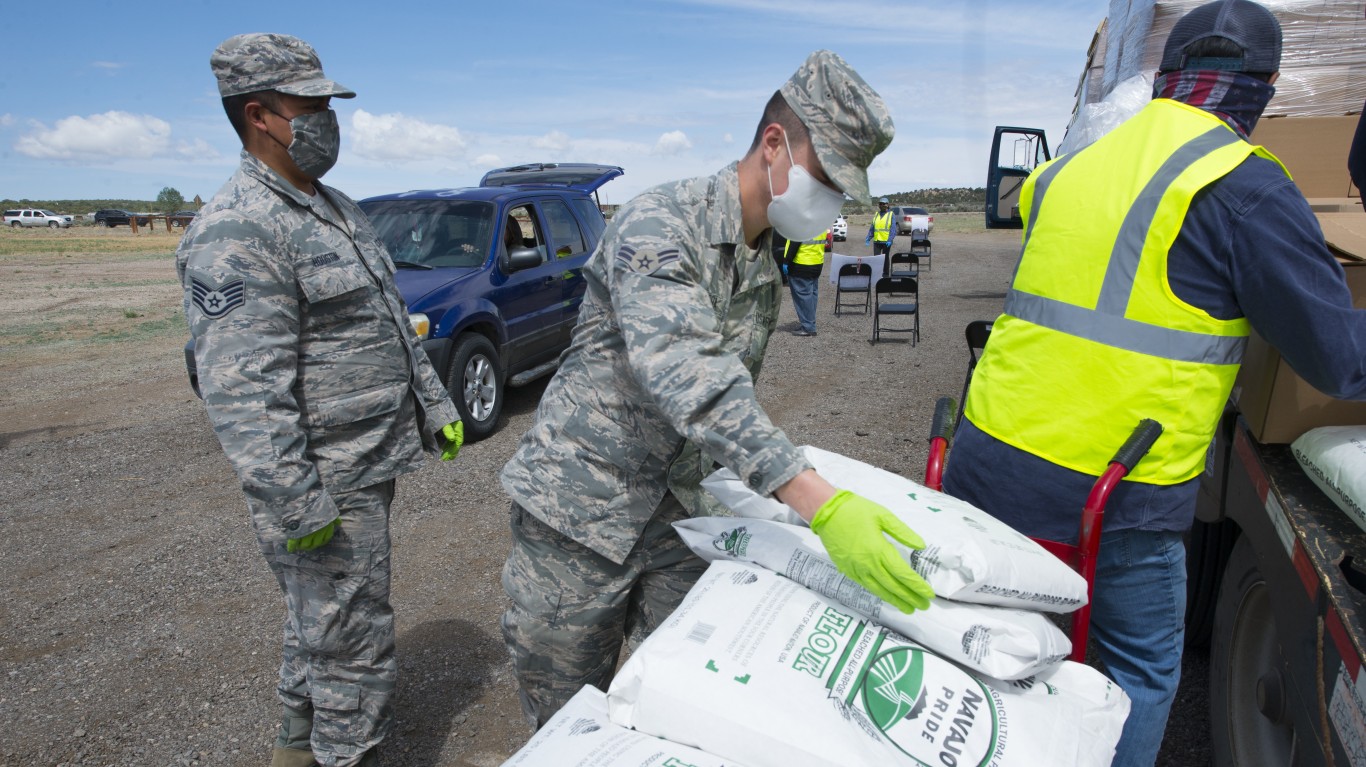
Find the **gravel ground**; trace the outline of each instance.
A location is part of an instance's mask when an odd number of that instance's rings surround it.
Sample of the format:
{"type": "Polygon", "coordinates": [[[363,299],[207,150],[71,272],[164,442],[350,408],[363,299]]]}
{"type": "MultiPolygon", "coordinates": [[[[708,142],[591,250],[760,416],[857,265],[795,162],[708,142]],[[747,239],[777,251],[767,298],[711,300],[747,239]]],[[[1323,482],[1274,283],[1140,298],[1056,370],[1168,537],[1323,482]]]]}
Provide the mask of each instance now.
{"type": "MultiPolygon", "coordinates": [[[[0,356],[0,535],[11,542],[0,557],[4,599],[0,604],[0,765],[265,765],[278,719],[272,684],[279,659],[281,602],[277,587],[256,550],[236,482],[184,378],[179,343],[162,341],[111,345],[105,357],[71,362],[7,346],[0,356]]],[[[495,477],[533,415],[545,382],[510,391],[501,430],[483,442],[467,446],[453,466],[431,465],[401,480],[393,509],[394,589],[401,671],[396,729],[381,751],[389,765],[498,766],[527,739],[497,624],[504,600],[498,577],[507,546],[506,501],[495,477]]],[[[921,282],[923,313],[921,342],[868,343],[872,320],[863,314],[833,316],[834,292],[822,281],[818,337],[801,339],[782,331],[773,339],[759,388],[764,406],[797,443],[818,445],[914,478],[922,475],[933,402],[941,395],[959,396],[967,359],[962,330],[968,321],[997,314],[1018,249],[1018,232],[936,233],[933,259],[921,282]]],[[[1188,767],[1208,764],[1206,656],[1191,652],[1160,765],[1188,767]]],[[[178,307],[173,287],[155,286],[156,301],[178,307]]],[[[850,255],[869,251],[857,238],[835,248],[850,255]]],[[[779,328],[797,327],[788,302],[779,328]]]]}

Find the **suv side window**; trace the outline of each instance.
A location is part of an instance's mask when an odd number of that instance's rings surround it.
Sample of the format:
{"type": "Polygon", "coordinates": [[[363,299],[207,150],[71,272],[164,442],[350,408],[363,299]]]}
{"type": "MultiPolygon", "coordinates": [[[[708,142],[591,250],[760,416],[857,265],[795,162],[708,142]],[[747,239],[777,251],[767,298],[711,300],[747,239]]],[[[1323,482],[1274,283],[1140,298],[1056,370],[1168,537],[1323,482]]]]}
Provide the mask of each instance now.
{"type": "Polygon", "coordinates": [[[566,258],[582,254],[586,249],[585,239],[577,221],[568,207],[563,201],[556,199],[547,199],[542,202],[542,210],[546,218],[550,231],[550,239],[555,248],[555,258],[566,258]]]}
{"type": "Polygon", "coordinates": [[[522,204],[509,209],[507,213],[507,222],[508,229],[505,233],[504,243],[505,249],[518,248],[534,248],[540,253],[543,264],[546,259],[546,250],[544,238],[540,230],[540,226],[530,204],[522,204]],[[508,240],[509,232],[514,239],[520,231],[520,243],[508,240]],[[515,225],[516,229],[511,229],[515,225]]]}
{"type": "Polygon", "coordinates": [[[595,239],[599,239],[605,230],[605,222],[604,217],[596,202],[591,199],[579,198],[572,201],[582,220],[586,222],[591,235],[595,239]]]}

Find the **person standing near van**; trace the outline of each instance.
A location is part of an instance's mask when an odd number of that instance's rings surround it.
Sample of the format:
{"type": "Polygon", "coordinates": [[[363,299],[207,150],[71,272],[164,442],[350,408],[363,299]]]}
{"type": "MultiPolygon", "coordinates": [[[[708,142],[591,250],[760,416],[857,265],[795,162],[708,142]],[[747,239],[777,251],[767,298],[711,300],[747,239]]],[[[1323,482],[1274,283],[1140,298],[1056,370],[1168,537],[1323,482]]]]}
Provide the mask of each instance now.
{"type": "Polygon", "coordinates": [[[1037,167],[1021,189],[1024,247],[1006,299],[973,377],[945,476],[944,491],[978,506],[1030,537],[1076,542],[1081,500],[1141,419],[1152,418],[1164,427],[1160,439],[1109,497],[1098,556],[1091,616],[1091,636],[1107,671],[1132,700],[1113,765],[1151,767],[1157,758],[1181,674],[1186,600],[1185,533],[1193,522],[1200,474],[1252,328],[1268,340],[1302,378],[1332,397],[1366,400],[1366,311],[1356,310],[1342,269],[1325,245],[1317,219],[1278,159],[1247,140],[1274,93],[1283,48],[1280,25],[1269,9],[1248,0],[1218,0],[1192,9],[1175,23],[1166,42],[1149,104],[1093,144],[1037,167]]]}
{"type": "Polygon", "coordinates": [[[425,450],[446,460],[454,458],[463,440],[459,415],[415,335],[393,276],[395,266],[364,214],[350,198],[318,181],[336,162],[341,139],[330,98],[354,98],[354,92],[325,77],[315,49],[296,37],[257,32],[228,38],[209,58],[225,111],[243,144],[239,169],[190,223],[176,255],[202,397],[214,431],[240,480],[261,552],[278,582],[287,607],[277,693],[283,709],[271,767],[377,765],[376,747],[390,731],[397,669],[390,591],[389,511],[397,477],[420,468],[425,450]]]}

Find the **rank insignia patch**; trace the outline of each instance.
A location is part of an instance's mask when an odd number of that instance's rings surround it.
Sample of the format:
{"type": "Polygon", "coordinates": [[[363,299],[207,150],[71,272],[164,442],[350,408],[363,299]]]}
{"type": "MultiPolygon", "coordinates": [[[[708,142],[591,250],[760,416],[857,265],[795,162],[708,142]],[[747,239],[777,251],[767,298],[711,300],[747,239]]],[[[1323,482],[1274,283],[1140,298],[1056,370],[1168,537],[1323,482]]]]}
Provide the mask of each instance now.
{"type": "Polygon", "coordinates": [[[626,268],[638,273],[652,274],[662,267],[680,258],[679,251],[673,247],[657,252],[653,252],[649,250],[637,251],[629,246],[623,245],[618,251],[615,257],[626,268]]]}
{"type": "Polygon", "coordinates": [[[192,298],[194,303],[207,318],[218,319],[245,303],[244,281],[240,279],[231,281],[219,286],[210,286],[192,277],[192,298]]]}

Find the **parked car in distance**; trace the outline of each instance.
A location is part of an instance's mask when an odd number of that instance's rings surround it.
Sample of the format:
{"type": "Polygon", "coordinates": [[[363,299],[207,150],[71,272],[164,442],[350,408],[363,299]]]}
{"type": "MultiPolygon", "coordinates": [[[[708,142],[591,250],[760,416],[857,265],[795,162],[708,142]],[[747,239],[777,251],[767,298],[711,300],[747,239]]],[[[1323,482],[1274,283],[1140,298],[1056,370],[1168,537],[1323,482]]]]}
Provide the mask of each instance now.
{"type": "Polygon", "coordinates": [[[898,235],[910,235],[914,228],[919,228],[927,233],[932,232],[934,221],[933,216],[929,214],[927,210],[921,207],[901,206],[893,209],[898,235]],[[917,218],[921,219],[917,227],[917,218]]]}
{"type": "MultiPolygon", "coordinates": [[[[408,308],[410,322],[434,367],[445,382],[463,422],[465,438],[472,442],[494,433],[503,406],[505,387],[524,385],[556,370],[561,353],[568,347],[586,287],[581,271],[607,226],[594,192],[603,184],[624,174],[621,167],[578,163],[537,163],[490,170],[475,187],[410,191],[367,198],[359,202],[394,262],[394,278],[408,308]]],[[[198,391],[192,342],[184,350],[192,386],[198,391]]]]}
{"type": "Polygon", "coordinates": [[[177,211],[168,215],[170,222],[173,226],[180,227],[188,226],[196,215],[196,211],[184,210],[186,211],[177,211]]]}
{"type": "Polygon", "coordinates": [[[101,227],[128,226],[135,216],[138,226],[146,226],[150,224],[150,216],[145,214],[139,214],[119,209],[102,209],[96,211],[94,217],[96,225],[101,227]]]}
{"type": "Polygon", "coordinates": [[[24,227],[68,228],[74,223],[73,216],[58,214],[50,210],[25,208],[4,211],[3,223],[13,228],[24,227]]]}
{"type": "Polygon", "coordinates": [[[836,219],[831,229],[831,233],[834,241],[839,242],[847,241],[848,226],[846,217],[840,214],[836,219]]]}

